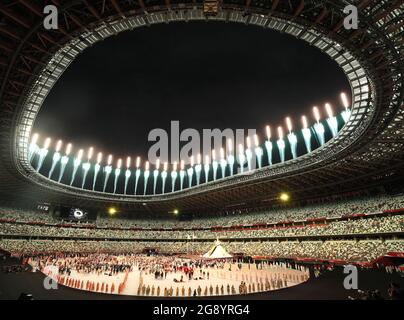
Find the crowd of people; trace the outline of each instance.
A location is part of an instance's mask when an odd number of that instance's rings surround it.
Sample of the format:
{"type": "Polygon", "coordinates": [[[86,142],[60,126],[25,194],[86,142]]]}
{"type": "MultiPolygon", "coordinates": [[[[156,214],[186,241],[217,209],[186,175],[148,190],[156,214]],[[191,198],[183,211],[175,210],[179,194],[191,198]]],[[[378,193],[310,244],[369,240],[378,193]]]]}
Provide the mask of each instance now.
{"type": "Polygon", "coordinates": [[[25,263],[31,266],[34,271],[40,271],[51,276],[60,283],[80,289],[106,293],[133,294],[149,296],[199,296],[241,294],[280,289],[306,281],[309,277],[309,269],[301,265],[278,262],[260,261],[256,263],[244,263],[239,259],[233,258],[208,260],[200,258],[158,255],[150,256],[142,254],[66,254],[61,253],[48,255],[41,254],[27,257],[25,263]],[[54,270],[50,274],[49,270],[54,270]]]}
{"type": "Polygon", "coordinates": [[[373,213],[404,208],[404,195],[392,196],[383,195],[385,196],[367,197],[358,199],[342,200],[335,201],[318,204],[307,205],[303,207],[291,207],[285,206],[277,207],[261,212],[235,213],[222,216],[217,216],[213,218],[198,218],[191,221],[179,221],[174,219],[166,220],[142,220],[101,218],[97,219],[97,225],[106,227],[111,226],[117,227],[172,228],[184,227],[189,228],[199,228],[219,226],[223,227],[228,226],[265,223],[275,223],[285,221],[299,221],[318,218],[337,218],[347,215],[373,213]]]}
{"type": "Polygon", "coordinates": [[[338,221],[325,221],[321,223],[307,223],[303,225],[296,225],[292,224],[272,226],[259,229],[249,228],[237,229],[219,232],[214,229],[202,230],[165,230],[156,232],[151,230],[132,230],[122,229],[122,230],[98,228],[80,228],[40,225],[9,222],[0,222],[0,234],[7,235],[29,235],[33,237],[38,236],[66,237],[77,238],[99,238],[103,239],[107,238],[128,239],[196,239],[215,239],[219,237],[222,239],[243,238],[263,238],[280,237],[303,236],[334,235],[376,233],[399,232],[404,231],[404,211],[400,214],[385,217],[376,215],[355,220],[348,218],[338,221]]]}
{"type": "Polygon", "coordinates": [[[14,273],[25,272],[30,270],[29,266],[17,265],[7,265],[5,266],[0,266],[0,272],[9,273],[14,273]]]}
{"type": "Polygon", "coordinates": [[[390,251],[404,252],[404,241],[400,239],[384,240],[383,233],[398,234],[404,230],[404,212],[383,212],[404,208],[404,196],[379,196],[374,197],[302,207],[275,210],[243,216],[229,216],[212,219],[207,218],[184,222],[167,220],[159,221],[106,218],[99,219],[93,224],[63,225],[49,214],[42,214],[13,210],[0,209],[0,249],[18,254],[33,254],[38,252],[111,253],[126,253],[141,252],[146,248],[152,248],[157,251],[171,254],[180,253],[191,253],[202,254],[206,252],[214,239],[219,238],[224,241],[229,252],[250,255],[263,255],[277,257],[294,257],[325,259],[338,259],[352,261],[370,261],[390,251]],[[319,241],[317,236],[353,235],[354,234],[380,234],[380,240],[335,240],[319,241]],[[216,227],[208,228],[217,225],[234,227],[230,230],[219,231],[216,227]],[[267,226],[253,227],[257,223],[267,223],[267,226]],[[127,228],[137,226],[144,229],[136,230],[127,228]],[[164,226],[166,230],[154,230],[160,226],[164,226]],[[294,240],[290,237],[307,237],[294,240]],[[168,228],[176,226],[173,231],[168,228]],[[180,226],[187,229],[178,230],[180,226]],[[203,226],[205,229],[194,229],[203,226]]]}
{"type": "MultiPolygon", "coordinates": [[[[356,262],[359,261],[371,261],[389,252],[404,252],[404,241],[399,240],[340,240],[318,241],[248,241],[222,242],[227,251],[234,254],[241,253],[252,256],[263,256],[287,258],[307,258],[329,260],[340,260],[356,262]]],[[[211,246],[211,242],[195,242],[190,245],[183,242],[127,241],[85,241],[63,240],[26,240],[2,239],[0,242],[0,248],[11,253],[16,256],[29,255],[43,253],[58,253],[62,252],[87,253],[140,253],[146,248],[154,248],[158,253],[175,254],[183,253],[198,254],[203,254],[207,252],[211,246]]]]}
{"type": "MultiPolygon", "coordinates": [[[[372,289],[368,290],[358,290],[356,295],[349,296],[348,298],[351,300],[384,300],[384,298],[381,293],[378,289],[372,289]]],[[[388,299],[391,300],[404,300],[404,292],[400,285],[398,283],[392,282],[391,282],[387,291],[388,299]]]]}
{"type": "MultiPolygon", "coordinates": [[[[264,223],[275,223],[289,221],[303,221],[308,219],[329,218],[337,218],[348,215],[375,213],[387,210],[404,209],[404,195],[391,196],[383,195],[384,196],[366,197],[355,199],[334,201],[320,204],[315,204],[303,206],[286,207],[275,207],[262,212],[237,213],[213,217],[196,218],[191,221],[181,221],[173,217],[165,219],[160,219],[146,218],[142,219],[130,218],[123,219],[118,217],[99,216],[95,222],[75,223],[73,225],[77,227],[86,227],[90,226],[108,228],[147,228],[151,229],[162,228],[202,228],[220,226],[234,226],[264,223]]],[[[48,213],[40,213],[28,210],[19,210],[11,208],[0,208],[0,220],[9,220],[23,222],[30,222],[35,221],[58,224],[64,222],[48,213]]],[[[69,224],[66,220],[64,223],[69,224]]]]}

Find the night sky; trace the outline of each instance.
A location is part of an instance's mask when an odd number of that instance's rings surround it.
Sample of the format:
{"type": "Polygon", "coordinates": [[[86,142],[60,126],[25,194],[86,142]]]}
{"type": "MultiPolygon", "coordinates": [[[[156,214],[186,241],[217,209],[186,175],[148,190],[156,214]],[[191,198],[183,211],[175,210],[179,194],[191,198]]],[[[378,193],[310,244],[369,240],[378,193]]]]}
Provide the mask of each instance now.
{"type": "Polygon", "coordinates": [[[117,158],[129,155],[146,157],[148,148],[154,143],[146,141],[149,131],[155,128],[169,129],[171,120],[180,120],[181,129],[224,128],[256,128],[263,138],[267,123],[273,126],[284,125],[285,116],[291,116],[296,126],[300,128],[300,116],[306,113],[312,121],[312,105],[319,105],[323,111],[324,102],[331,102],[335,108],[341,108],[338,95],[342,91],[349,93],[349,84],[340,68],[328,56],[304,42],[287,35],[261,28],[230,23],[202,22],[190,22],[139,28],[107,39],[86,50],[70,66],[51,91],[42,108],[35,124],[35,131],[45,136],[72,142],[75,150],[94,146],[96,152],[113,153],[117,158]]]}

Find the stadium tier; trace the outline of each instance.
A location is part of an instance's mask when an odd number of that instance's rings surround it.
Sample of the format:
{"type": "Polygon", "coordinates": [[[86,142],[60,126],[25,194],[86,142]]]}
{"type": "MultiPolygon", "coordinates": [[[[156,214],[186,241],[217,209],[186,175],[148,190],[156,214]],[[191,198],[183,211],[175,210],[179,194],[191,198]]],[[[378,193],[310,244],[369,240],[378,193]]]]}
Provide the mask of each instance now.
{"type": "MultiPolygon", "coordinates": [[[[305,258],[309,261],[336,261],[350,263],[370,262],[391,252],[403,252],[404,246],[403,240],[351,240],[305,241],[295,241],[273,242],[265,241],[257,242],[253,241],[243,242],[222,242],[229,252],[236,253],[243,251],[247,256],[260,257],[269,259],[278,258],[287,258],[300,260],[305,258]]],[[[126,253],[139,254],[143,253],[145,248],[151,248],[162,254],[182,254],[187,253],[200,254],[208,251],[213,243],[194,243],[188,246],[184,243],[176,242],[170,242],[114,241],[85,241],[63,240],[3,240],[1,242],[1,247],[16,256],[24,255],[28,256],[42,254],[57,254],[61,252],[70,253],[104,253],[119,254],[126,253]]]]}
{"type": "Polygon", "coordinates": [[[34,254],[42,252],[55,252],[59,251],[82,252],[96,251],[117,253],[140,252],[148,248],[161,253],[203,254],[215,239],[220,239],[231,253],[258,256],[269,256],[279,258],[302,258],[369,261],[389,252],[404,252],[404,242],[401,238],[404,232],[404,196],[380,196],[376,197],[324,204],[302,208],[276,209],[263,213],[253,213],[246,215],[217,218],[198,219],[191,221],[120,219],[113,217],[104,217],[92,222],[76,223],[60,220],[50,215],[3,209],[0,216],[0,248],[18,254],[34,254]]]}

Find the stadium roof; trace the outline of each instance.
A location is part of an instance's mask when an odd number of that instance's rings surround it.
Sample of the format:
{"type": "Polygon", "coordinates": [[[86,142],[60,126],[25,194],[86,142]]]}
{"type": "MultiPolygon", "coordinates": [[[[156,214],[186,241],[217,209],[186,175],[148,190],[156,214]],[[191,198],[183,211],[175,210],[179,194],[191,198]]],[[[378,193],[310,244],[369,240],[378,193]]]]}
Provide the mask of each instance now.
{"type": "Polygon", "coordinates": [[[43,7],[46,1],[20,1],[3,1],[0,5],[0,136],[0,195],[9,197],[67,204],[99,206],[110,204],[131,208],[138,211],[165,212],[176,208],[201,211],[264,206],[283,191],[291,192],[295,198],[304,198],[360,189],[403,176],[404,156],[403,60],[403,0],[373,0],[351,1],[359,8],[359,30],[348,30],[343,27],[345,1],[309,0],[272,1],[236,0],[217,2],[217,9],[195,0],[107,1],[52,1],[59,9],[59,29],[48,31],[43,28],[43,7]],[[290,161],[173,193],[153,196],[130,196],[107,194],[84,190],[59,184],[36,173],[27,161],[27,150],[32,127],[41,105],[54,84],[77,55],[96,42],[122,31],[158,23],[194,20],[230,21],[269,28],[295,36],[322,50],[338,63],[345,72],[352,88],[352,116],[337,137],[313,152],[290,161]]]}

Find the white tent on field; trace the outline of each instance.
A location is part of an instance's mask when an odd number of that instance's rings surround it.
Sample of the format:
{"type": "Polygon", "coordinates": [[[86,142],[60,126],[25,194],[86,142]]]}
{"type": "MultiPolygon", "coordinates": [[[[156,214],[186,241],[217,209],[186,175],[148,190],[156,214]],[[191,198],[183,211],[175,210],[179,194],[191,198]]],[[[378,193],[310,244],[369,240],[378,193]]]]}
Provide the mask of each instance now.
{"type": "Polygon", "coordinates": [[[221,244],[221,242],[217,239],[211,249],[201,257],[211,259],[217,259],[232,258],[232,257],[221,244]]]}

